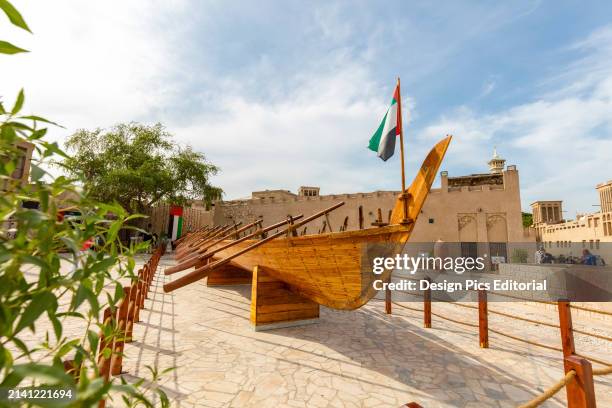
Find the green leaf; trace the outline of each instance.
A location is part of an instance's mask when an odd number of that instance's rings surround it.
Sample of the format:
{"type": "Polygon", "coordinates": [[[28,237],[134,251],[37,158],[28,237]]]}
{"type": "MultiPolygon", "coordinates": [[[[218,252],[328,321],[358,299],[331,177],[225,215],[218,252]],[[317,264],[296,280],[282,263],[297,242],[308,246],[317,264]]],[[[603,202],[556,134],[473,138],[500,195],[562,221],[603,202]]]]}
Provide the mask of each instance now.
{"type": "Polygon", "coordinates": [[[29,51],[18,47],[8,42],[0,40],[0,54],[9,54],[9,55],[26,52],[30,52],[29,51]]]}
{"type": "Polygon", "coordinates": [[[63,330],[61,322],[59,320],[54,312],[49,311],[48,314],[49,319],[53,325],[54,331],[57,341],[60,341],[62,334],[62,330],[63,330]]]}
{"type": "Polygon", "coordinates": [[[21,28],[31,33],[30,29],[21,15],[15,7],[10,3],[6,0],[0,0],[0,7],[5,13],[13,25],[21,28]]]}
{"type": "Polygon", "coordinates": [[[14,331],[14,334],[19,333],[22,329],[31,325],[39,318],[42,313],[50,309],[54,311],[57,309],[57,301],[56,296],[51,293],[45,291],[34,296],[24,311],[14,331]]]}
{"type": "Polygon", "coordinates": [[[91,273],[95,273],[103,271],[107,271],[110,270],[115,263],[117,258],[113,257],[108,257],[99,262],[96,262],[92,267],[91,265],[90,271],[91,273]]]}
{"type": "Polygon", "coordinates": [[[81,284],[78,289],[76,294],[74,297],[73,302],[71,307],[74,311],[83,303],[86,298],[91,307],[91,310],[94,315],[98,313],[99,309],[99,304],[97,298],[91,290],[91,289],[83,284],[81,284]]]}
{"type": "Polygon", "coordinates": [[[0,386],[10,388],[17,386],[24,378],[38,379],[47,384],[63,384],[72,385],[74,382],[72,377],[65,373],[63,369],[59,367],[33,363],[28,363],[14,366],[12,371],[5,379],[0,386]]]}
{"type": "Polygon", "coordinates": [[[12,109],[11,114],[14,115],[18,113],[21,109],[23,105],[25,98],[24,92],[23,88],[22,88],[19,93],[16,101],[12,109]]]}
{"type": "Polygon", "coordinates": [[[56,355],[56,357],[61,359],[63,357],[69,353],[80,341],[80,339],[74,339],[62,345],[58,351],[56,355]]]}
{"type": "Polygon", "coordinates": [[[15,345],[16,346],[21,350],[24,355],[28,355],[31,353],[30,352],[26,344],[18,338],[14,337],[12,340],[15,345]]]}
{"type": "Polygon", "coordinates": [[[50,124],[63,128],[65,127],[57,123],[36,115],[27,115],[25,116],[21,116],[18,118],[23,119],[24,119],[36,121],[50,124]]]}

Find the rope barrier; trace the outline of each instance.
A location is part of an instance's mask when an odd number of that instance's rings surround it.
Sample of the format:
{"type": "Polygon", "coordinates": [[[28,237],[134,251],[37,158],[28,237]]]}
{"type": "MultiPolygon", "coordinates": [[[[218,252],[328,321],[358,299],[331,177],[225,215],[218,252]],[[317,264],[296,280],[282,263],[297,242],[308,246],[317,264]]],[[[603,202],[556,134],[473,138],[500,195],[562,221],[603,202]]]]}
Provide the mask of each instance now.
{"type": "Polygon", "coordinates": [[[601,339],[609,341],[612,341],[612,337],[602,335],[593,333],[586,332],[578,329],[573,329],[573,332],[588,336],[590,336],[601,339]]]}
{"type": "MultiPolygon", "coordinates": [[[[489,328],[489,331],[509,338],[529,344],[556,351],[562,351],[562,349],[557,347],[551,346],[536,342],[528,340],[523,339],[494,329],[489,328]]],[[[432,315],[436,316],[445,320],[464,325],[466,326],[478,328],[478,324],[474,324],[462,321],[456,320],[434,312],[432,310],[432,315]]],[[[423,312],[423,309],[411,308],[403,305],[396,302],[391,302],[399,306],[411,310],[423,312]]],[[[599,361],[593,360],[597,362],[599,361]]]]}
{"type": "MultiPolygon", "coordinates": [[[[539,396],[524,404],[519,406],[519,408],[534,408],[539,406],[546,401],[551,398],[569,383],[576,375],[575,371],[571,370],[560,380],[539,396]]],[[[521,342],[535,346],[559,352],[563,352],[562,348],[548,345],[537,342],[524,339],[501,331],[489,328],[488,330],[493,333],[521,342]]],[[[579,354],[574,355],[605,366],[604,368],[592,370],[593,376],[600,376],[612,374],[612,363],[603,361],[593,357],[579,354]]],[[[491,313],[532,323],[545,325],[551,327],[557,328],[561,327],[558,325],[520,317],[502,312],[489,310],[489,313],[491,313]]],[[[478,328],[479,325],[466,322],[450,318],[432,311],[431,314],[445,320],[466,326],[478,328]]],[[[608,340],[612,339],[606,336],[586,332],[574,329],[573,331],[579,333],[608,340]]],[[[394,301],[392,303],[402,308],[418,312],[424,312],[423,309],[409,307],[394,301]]],[[[453,302],[449,302],[455,305],[474,309],[478,309],[477,307],[453,302]]]]}
{"type": "Polygon", "coordinates": [[[576,376],[576,372],[573,370],[567,372],[564,377],[544,392],[544,393],[528,402],[519,406],[518,408],[533,408],[537,407],[541,404],[547,400],[551,398],[564,387],[576,376]]]}
{"type": "MultiPolygon", "coordinates": [[[[542,394],[535,398],[525,404],[519,406],[518,408],[533,408],[537,407],[547,400],[551,398],[570,382],[576,375],[576,371],[571,370],[561,379],[542,394]]],[[[593,376],[612,374],[612,365],[602,369],[592,369],[593,376]]]]}
{"type": "Polygon", "coordinates": [[[547,301],[531,299],[526,298],[512,295],[499,293],[500,292],[489,291],[490,294],[493,294],[499,296],[511,298],[528,302],[532,302],[544,304],[555,305],[558,303],[551,301],[547,301]]]}
{"type": "Polygon", "coordinates": [[[489,331],[509,338],[529,344],[540,347],[556,351],[563,352],[562,348],[557,347],[543,344],[538,342],[528,340],[517,337],[504,332],[489,328],[489,331]]]}
{"type": "Polygon", "coordinates": [[[578,356],[607,367],[608,366],[612,366],[612,363],[606,361],[600,360],[591,356],[576,353],[574,354],[578,356]]]}
{"type": "Polygon", "coordinates": [[[593,374],[593,376],[597,376],[602,375],[612,374],[612,365],[609,366],[601,369],[594,369],[592,370],[593,374]]]}
{"type": "Polygon", "coordinates": [[[560,326],[556,324],[534,320],[513,315],[498,311],[492,310],[489,309],[488,312],[494,314],[500,315],[506,317],[512,318],[523,321],[546,326],[555,328],[559,328],[560,326]]]}
{"type": "MultiPolygon", "coordinates": [[[[431,314],[440,318],[446,320],[456,323],[472,327],[478,327],[478,325],[453,319],[439,314],[432,311],[431,314]]],[[[422,309],[413,308],[400,304],[396,302],[391,302],[394,304],[398,306],[406,309],[420,312],[424,312],[424,310],[422,309]]]]}
{"type": "Polygon", "coordinates": [[[420,312],[424,312],[424,310],[423,309],[413,308],[400,304],[394,301],[392,303],[396,305],[406,309],[415,311],[420,312]]]}
{"type": "Polygon", "coordinates": [[[475,324],[461,321],[450,318],[447,317],[439,314],[432,311],[431,314],[434,316],[436,316],[445,320],[460,324],[471,327],[479,328],[478,324],[475,324]]]}
{"type": "Polygon", "coordinates": [[[575,305],[574,304],[570,304],[570,308],[577,309],[575,310],[580,310],[595,313],[602,314],[612,316],[612,312],[605,311],[594,309],[588,307],[575,305]]]}
{"type": "MultiPolygon", "coordinates": [[[[494,314],[527,322],[541,325],[554,328],[558,328],[561,327],[557,324],[540,321],[522,317],[515,315],[507,313],[489,309],[488,313],[494,314]]],[[[573,331],[580,334],[593,337],[612,342],[612,337],[594,333],[588,332],[578,329],[573,328],[573,331]]],[[[445,302],[456,306],[478,310],[477,306],[468,305],[460,303],[452,302],[445,302]]],[[[424,295],[415,293],[414,294],[410,293],[410,295],[420,297],[424,295]]],[[[590,311],[591,309],[579,307],[584,310],[590,311]]],[[[506,296],[510,297],[510,295],[501,295],[506,296]]],[[[607,314],[607,311],[602,313],[607,314]]]]}

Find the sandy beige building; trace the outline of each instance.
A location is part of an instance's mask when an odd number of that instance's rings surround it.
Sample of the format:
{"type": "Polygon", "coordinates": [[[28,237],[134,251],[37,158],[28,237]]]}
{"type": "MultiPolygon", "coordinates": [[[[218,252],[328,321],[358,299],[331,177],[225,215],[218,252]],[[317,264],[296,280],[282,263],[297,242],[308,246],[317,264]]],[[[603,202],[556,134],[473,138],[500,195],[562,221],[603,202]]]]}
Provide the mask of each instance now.
{"type": "Polygon", "coordinates": [[[562,216],[562,201],[537,201],[531,204],[533,212],[533,225],[536,232],[537,240],[542,243],[546,251],[557,256],[562,254],[566,256],[580,256],[584,248],[595,254],[599,255],[612,262],[612,180],[596,185],[600,200],[600,211],[595,213],[578,215],[575,220],[564,220],[562,216]]]}
{"type": "MultiPolygon", "coordinates": [[[[515,165],[505,166],[505,160],[495,153],[489,163],[489,172],[452,177],[445,170],[440,173],[440,187],[432,189],[416,225],[411,241],[432,243],[438,240],[461,243],[462,252],[473,254],[485,245],[493,255],[508,257],[507,242],[524,243],[535,242],[535,236],[523,227],[520,194],[519,173],[515,165]]],[[[262,218],[264,226],[278,222],[290,215],[304,214],[308,215],[324,209],[343,200],[345,205],[330,214],[329,219],[319,219],[300,228],[299,234],[313,234],[328,231],[353,230],[370,227],[376,221],[380,211],[384,222],[388,220],[399,191],[378,191],[363,193],[333,194],[321,195],[319,186],[301,186],[296,193],[287,190],[266,190],[253,192],[250,198],[216,202],[212,210],[204,216],[199,215],[201,222],[222,225],[237,222],[248,223],[262,218]]]]}

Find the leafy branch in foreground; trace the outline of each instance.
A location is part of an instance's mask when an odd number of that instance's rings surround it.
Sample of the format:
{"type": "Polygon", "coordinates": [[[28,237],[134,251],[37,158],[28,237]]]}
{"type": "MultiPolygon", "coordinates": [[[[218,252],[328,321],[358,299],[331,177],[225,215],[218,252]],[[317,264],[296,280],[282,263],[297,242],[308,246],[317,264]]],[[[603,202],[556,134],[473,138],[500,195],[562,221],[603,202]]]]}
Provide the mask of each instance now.
{"type": "MultiPolygon", "coordinates": [[[[140,215],[129,215],[119,204],[104,204],[91,199],[72,180],[62,176],[54,177],[44,170],[55,159],[68,157],[56,144],[45,141],[47,129],[38,125],[56,124],[41,117],[21,114],[26,99],[22,89],[9,110],[0,102],[0,388],[34,385],[49,385],[76,389],[75,398],[62,406],[80,407],[93,406],[112,392],[124,395],[129,406],[152,406],[140,384],[113,384],[100,377],[96,359],[100,332],[108,339],[122,336],[112,322],[103,322],[100,311],[107,307],[115,307],[123,297],[122,281],[134,278],[135,261],[133,256],[138,247],[126,247],[119,239],[120,229],[130,228],[129,223],[140,215]],[[63,362],[69,359],[78,370],[78,384],[74,376],[66,373],[63,362]],[[29,170],[27,159],[34,150],[29,182],[21,176],[29,170]]],[[[14,25],[29,31],[25,21],[8,1],[0,0],[0,8],[14,25]]],[[[59,406],[56,400],[36,400],[28,405],[59,406]]],[[[14,53],[7,43],[0,41],[0,53],[14,53]]],[[[163,406],[168,400],[160,389],[148,387],[159,394],[163,406]]],[[[103,349],[102,354],[110,355],[111,349],[103,349]]],[[[0,401],[0,406],[10,405],[5,401],[0,401]]]]}
{"type": "MultiPolygon", "coordinates": [[[[0,0],[0,8],[8,18],[13,25],[18,27],[31,33],[30,29],[21,15],[17,9],[7,0],[0,0]]],[[[15,54],[24,52],[28,52],[28,51],[12,44],[6,41],[0,40],[0,53],[7,54],[15,54]]]]}

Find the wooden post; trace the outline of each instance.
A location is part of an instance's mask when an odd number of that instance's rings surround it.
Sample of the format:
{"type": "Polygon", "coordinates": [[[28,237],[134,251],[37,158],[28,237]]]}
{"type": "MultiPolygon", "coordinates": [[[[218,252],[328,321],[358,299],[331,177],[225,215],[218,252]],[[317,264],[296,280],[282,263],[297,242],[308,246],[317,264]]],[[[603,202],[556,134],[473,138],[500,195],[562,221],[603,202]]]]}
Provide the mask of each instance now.
{"type": "Polygon", "coordinates": [[[587,360],[575,355],[575,346],[573,332],[573,326],[570,306],[570,302],[566,300],[559,300],[558,305],[559,321],[562,347],[564,358],[564,372],[567,373],[572,370],[576,371],[576,375],[572,381],[567,384],[566,389],[567,394],[568,408],[596,408],[592,370],[591,363],[587,360]]]}
{"type": "Polygon", "coordinates": [[[155,276],[155,273],[156,269],[154,269],[152,265],[148,265],[147,267],[148,271],[148,283],[149,289],[152,285],[152,283],[155,276]]]}
{"type": "Polygon", "coordinates": [[[80,370],[79,369],[75,364],[75,360],[65,360],[61,363],[63,363],[63,368],[65,373],[75,378],[75,382],[78,383],[79,379],[80,370]]]}
{"type": "Polygon", "coordinates": [[[486,290],[478,290],[478,300],[479,322],[479,342],[481,348],[489,348],[488,327],[488,315],[487,294],[486,290]]]}
{"type": "Polygon", "coordinates": [[[150,270],[149,263],[148,263],[143,266],[142,271],[143,269],[143,278],[145,286],[144,296],[144,300],[149,298],[150,280],[150,270]]]}
{"type": "MultiPolygon", "coordinates": [[[[105,333],[101,332],[100,336],[98,358],[98,366],[100,374],[107,382],[110,374],[110,368],[111,358],[105,358],[103,353],[105,349],[109,348],[112,352],[113,346],[112,342],[105,338],[104,334],[105,333]]],[[[110,306],[104,310],[103,321],[105,326],[111,325],[113,318],[112,312],[110,306]]]]}
{"type": "Polygon", "coordinates": [[[388,225],[388,223],[383,222],[382,213],[382,212],[381,208],[378,208],[377,211],[377,220],[371,224],[374,226],[376,226],[380,227],[388,225]]]}
{"type": "MultiPolygon", "coordinates": [[[[431,328],[432,326],[431,303],[431,292],[430,285],[428,285],[428,287],[424,292],[423,300],[424,302],[424,327],[427,328],[431,328]]],[[[430,278],[428,277],[424,278],[429,282],[430,282],[430,278]]]]}
{"type": "MultiPolygon", "coordinates": [[[[100,336],[98,358],[98,367],[99,373],[104,382],[108,382],[110,375],[112,354],[107,358],[104,354],[105,349],[113,350],[114,341],[105,337],[103,332],[101,331],[100,336]]],[[[103,319],[104,325],[107,326],[112,325],[114,318],[114,314],[110,307],[108,307],[104,310],[103,319]]],[[[106,399],[101,399],[98,404],[98,408],[105,408],[106,399]]]]}
{"type": "Polygon", "coordinates": [[[119,337],[114,344],[111,365],[111,375],[117,375],[121,374],[122,368],[122,361],[126,332],[127,317],[128,315],[129,299],[131,291],[131,286],[123,287],[124,293],[124,297],[121,302],[117,313],[117,317],[119,333],[119,337]]]}
{"type": "Polygon", "coordinates": [[[145,305],[145,299],[147,298],[148,292],[147,275],[147,271],[144,267],[141,272],[142,272],[140,279],[139,279],[141,283],[141,297],[140,308],[143,309],[145,305]]]}
{"type": "Polygon", "coordinates": [[[575,370],[576,376],[566,386],[568,408],[596,408],[596,399],[594,389],[593,375],[591,363],[587,360],[578,356],[572,355],[564,359],[564,363],[566,370],[575,370]]]}
{"type": "Polygon", "coordinates": [[[132,338],[134,321],[136,316],[136,300],[138,288],[137,282],[131,286],[130,295],[128,299],[128,306],[126,320],[126,335],[125,342],[128,343],[132,342],[132,338]]]}
{"type": "MultiPolygon", "coordinates": [[[[294,219],[290,214],[288,217],[288,225],[293,226],[294,224],[294,219]]],[[[298,233],[296,229],[292,229],[287,231],[291,231],[291,236],[296,237],[298,236],[298,233]]]]}
{"type": "MultiPolygon", "coordinates": [[[[575,349],[573,333],[573,328],[571,315],[570,304],[568,301],[560,300],[558,304],[559,322],[560,326],[561,340],[564,358],[568,357],[575,354],[575,349]]],[[[570,370],[566,369],[566,373],[570,370]]]]}
{"type": "MultiPolygon", "coordinates": [[[[387,285],[385,288],[385,308],[386,314],[392,314],[392,306],[391,301],[392,303],[392,298],[391,291],[387,285]]],[[[392,277],[390,273],[389,279],[387,283],[389,283],[392,281],[392,277]]]]}

